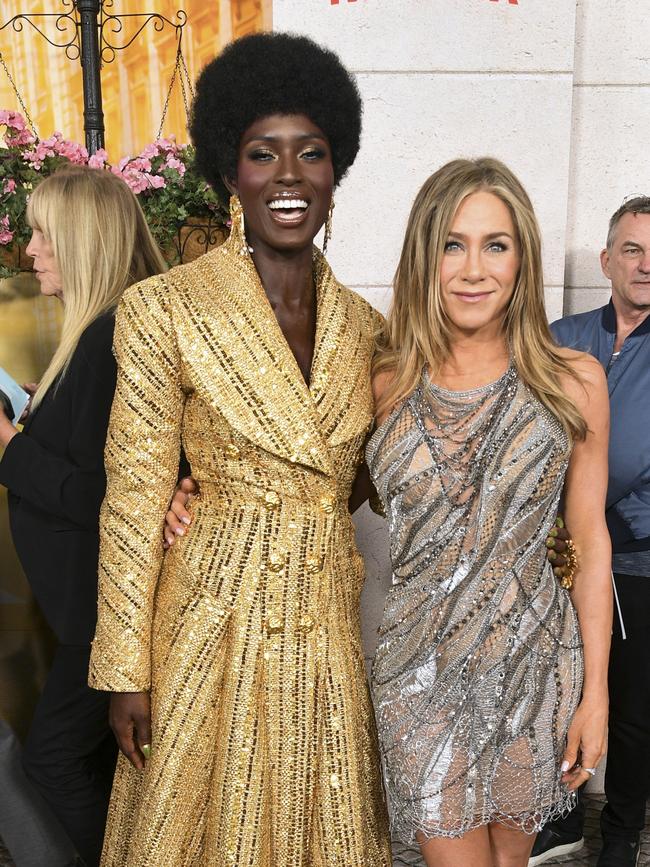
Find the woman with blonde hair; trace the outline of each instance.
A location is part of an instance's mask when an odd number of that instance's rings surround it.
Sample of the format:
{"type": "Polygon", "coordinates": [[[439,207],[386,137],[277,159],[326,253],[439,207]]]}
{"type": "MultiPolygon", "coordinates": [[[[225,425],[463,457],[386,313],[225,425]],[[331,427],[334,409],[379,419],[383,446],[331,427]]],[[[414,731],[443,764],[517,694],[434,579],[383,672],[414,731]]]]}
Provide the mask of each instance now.
{"type": "Polygon", "coordinates": [[[394,838],[418,841],[427,864],[439,867],[524,867],[539,826],[571,806],[574,790],[592,775],[604,751],[607,717],[607,665],[611,613],[609,541],[603,513],[607,478],[608,394],[601,366],[592,358],[554,345],[545,316],[539,228],[527,193],[510,170],[495,159],[452,160],[426,181],[413,204],[395,282],[394,301],[372,370],[378,424],[366,450],[370,471],[389,520],[393,584],[387,600],[373,672],[374,697],[394,838]],[[571,592],[560,585],[546,556],[545,542],[561,500],[579,557],[571,592]]]}
{"type": "Polygon", "coordinates": [[[34,258],[34,269],[42,294],[60,299],[64,307],[61,341],[33,397],[29,417],[22,432],[0,411],[0,444],[6,448],[0,463],[0,482],[8,488],[13,541],[33,592],[57,640],[52,665],[27,738],[23,759],[26,773],[67,832],[87,867],[98,864],[117,748],[108,725],[108,696],[90,689],[86,684],[90,646],[96,622],[98,516],[105,489],[103,453],[116,376],[112,347],[115,308],[126,287],[166,268],[135,197],[122,180],[105,171],[73,166],[42,181],[29,200],[28,219],[34,233],[26,251],[34,258]]]}

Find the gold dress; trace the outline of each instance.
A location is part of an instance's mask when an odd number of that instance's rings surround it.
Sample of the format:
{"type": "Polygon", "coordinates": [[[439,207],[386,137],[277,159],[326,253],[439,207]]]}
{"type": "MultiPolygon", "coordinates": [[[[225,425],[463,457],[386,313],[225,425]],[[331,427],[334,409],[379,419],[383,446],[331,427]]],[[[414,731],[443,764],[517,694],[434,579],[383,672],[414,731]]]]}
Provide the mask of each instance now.
{"type": "Polygon", "coordinates": [[[390,858],[386,813],[379,774],[375,726],[366,680],[360,634],[359,599],[365,572],[346,505],[373,415],[369,370],[377,316],[365,301],[336,281],[323,257],[316,251],[317,329],[310,387],[306,385],[265,295],[253,263],[234,235],[225,245],[194,262],[129,288],[119,309],[114,336],[119,378],[106,447],[107,495],[102,509],[98,624],[91,657],[90,684],[98,689],[125,692],[152,690],[152,754],[144,772],[137,771],[121,755],[113,790],[101,867],[388,867],[390,858]],[[189,534],[164,555],[160,544],[164,514],[176,483],[181,443],[200,487],[189,534]]]}

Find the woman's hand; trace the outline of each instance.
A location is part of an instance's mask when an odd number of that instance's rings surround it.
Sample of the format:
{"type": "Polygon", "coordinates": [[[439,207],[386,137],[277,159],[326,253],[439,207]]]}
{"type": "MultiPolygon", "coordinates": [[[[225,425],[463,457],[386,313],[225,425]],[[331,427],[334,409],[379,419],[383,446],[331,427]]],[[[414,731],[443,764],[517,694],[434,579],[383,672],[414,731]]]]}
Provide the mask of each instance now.
{"type": "Polygon", "coordinates": [[[23,390],[29,394],[29,399],[28,403],[20,417],[19,421],[22,425],[27,419],[31,410],[32,399],[38,388],[38,383],[26,383],[22,385],[23,390]]]}
{"type": "Polygon", "coordinates": [[[198,483],[191,477],[185,477],[180,481],[165,517],[165,525],[163,531],[164,538],[163,547],[167,550],[172,546],[177,536],[183,536],[191,523],[192,518],[186,508],[192,496],[198,495],[199,491],[198,483]]]}
{"type": "Polygon", "coordinates": [[[150,698],[148,692],[137,692],[133,693],[112,693],[110,701],[109,722],[114,733],[121,751],[136,769],[143,770],[145,766],[145,761],[151,756],[151,729],[150,698]]]}
{"type": "Polygon", "coordinates": [[[6,414],[2,404],[0,401],[0,446],[6,447],[11,439],[18,433],[18,431],[6,414]]]}
{"type": "Polygon", "coordinates": [[[567,744],[562,763],[562,781],[570,791],[575,790],[594,775],[590,772],[595,770],[605,753],[607,740],[608,698],[607,692],[597,697],[584,697],[577,709],[568,731],[567,744]]]}
{"type": "Polygon", "coordinates": [[[566,528],[562,516],[558,514],[554,526],[551,530],[546,540],[547,553],[547,557],[553,567],[554,574],[560,579],[564,576],[566,571],[567,559],[565,555],[567,548],[567,542],[572,540],[569,532],[566,528]]]}

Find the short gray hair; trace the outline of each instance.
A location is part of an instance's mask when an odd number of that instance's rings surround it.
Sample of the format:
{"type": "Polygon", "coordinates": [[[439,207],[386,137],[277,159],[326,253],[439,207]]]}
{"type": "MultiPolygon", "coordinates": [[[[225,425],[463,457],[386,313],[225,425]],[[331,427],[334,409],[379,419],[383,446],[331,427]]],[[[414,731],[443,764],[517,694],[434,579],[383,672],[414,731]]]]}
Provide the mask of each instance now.
{"type": "Polygon", "coordinates": [[[614,240],[614,238],[618,224],[623,216],[627,213],[638,214],[650,214],[650,196],[639,195],[628,199],[616,210],[610,219],[606,244],[608,250],[611,250],[614,240]]]}

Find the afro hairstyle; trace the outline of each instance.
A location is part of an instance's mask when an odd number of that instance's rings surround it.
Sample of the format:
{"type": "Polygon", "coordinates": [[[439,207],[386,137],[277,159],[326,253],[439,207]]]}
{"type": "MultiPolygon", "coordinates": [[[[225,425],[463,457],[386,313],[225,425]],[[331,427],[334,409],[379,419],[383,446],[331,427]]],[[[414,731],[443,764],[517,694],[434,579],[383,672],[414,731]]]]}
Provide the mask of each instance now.
{"type": "Polygon", "coordinates": [[[362,102],[356,84],[335,53],[318,45],[308,37],[287,33],[259,33],[243,37],[229,44],[220,55],[203,69],[198,79],[189,130],[195,149],[198,170],[220,195],[229,196],[221,178],[235,178],[240,142],[247,128],[259,119],[276,114],[304,114],[323,131],[329,142],[332,154],[335,186],[339,184],[354,161],[360,145],[362,102]]]}

